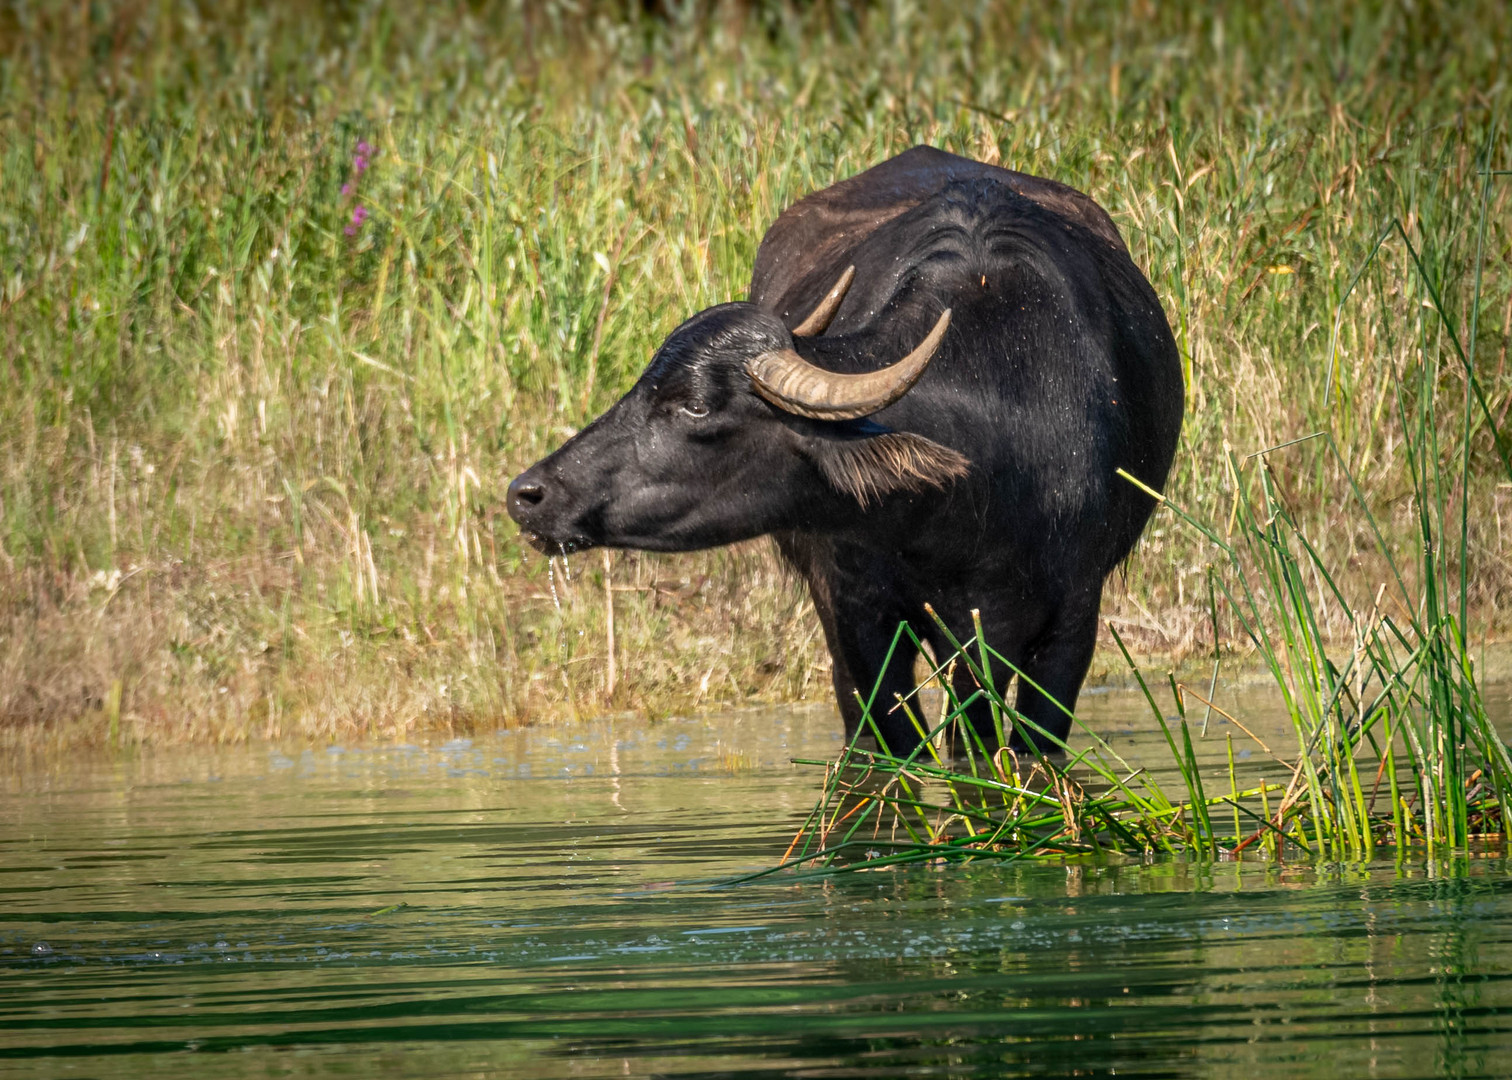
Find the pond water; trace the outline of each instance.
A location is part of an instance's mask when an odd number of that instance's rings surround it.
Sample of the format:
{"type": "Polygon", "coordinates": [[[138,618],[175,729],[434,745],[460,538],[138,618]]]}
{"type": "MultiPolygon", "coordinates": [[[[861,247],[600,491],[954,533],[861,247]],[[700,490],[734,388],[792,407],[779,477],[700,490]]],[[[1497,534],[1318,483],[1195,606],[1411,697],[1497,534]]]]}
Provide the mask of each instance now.
{"type": "MultiPolygon", "coordinates": [[[[493,1077],[1246,1076],[1504,1076],[1512,1073],[1512,864],[1499,857],[1344,868],[1189,863],[919,867],[798,882],[783,875],[731,889],[706,886],[775,864],[817,794],[819,772],[788,760],[835,753],[839,727],[830,709],[807,708],[650,722],[618,720],[406,747],[148,752],[7,765],[0,813],[0,1075],[38,1077],[493,1077]]],[[[1151,749],[1137,700],[1110,693],[1088,698],[1086,713],[1135,756],[1151,749]]]]}

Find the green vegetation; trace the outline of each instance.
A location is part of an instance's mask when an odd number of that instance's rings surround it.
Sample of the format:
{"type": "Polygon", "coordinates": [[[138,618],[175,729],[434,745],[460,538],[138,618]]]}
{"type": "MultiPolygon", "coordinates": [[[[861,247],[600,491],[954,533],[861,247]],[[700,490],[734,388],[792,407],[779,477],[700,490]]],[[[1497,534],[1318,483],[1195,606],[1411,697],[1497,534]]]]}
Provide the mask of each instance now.
{"type": "MultiPolygon", "coordinates": [[[[1310,592],[1306,572],[1314,569],[1332,589],[1332,579],[1276,498],[1271,476],[1262,466],[1248,484],[1235,484],[1238,543],[1176,511],[1224,553],[1227,573],[1214,572],[1214,587],[1228,598],[1279,689],[1296,736],[1295,754],[1287,760],[1235,717],[1232,725],[1265,756],[1238,768],[1232,730],[1226,734],[1227,775],[1204,774],[1193,743],[1209,733],[1186,709],[1189,694],[1212,710],[1211,701],[1168,676],[1174,715],[1166,715],[1132,656],[1123,654],[1170,753],[1168,770],[1132,766],[1098,731],[1075,716],[1065,757],[988,749],[967,723],[964,710],[982,698],[992,703],[999,746],[1005,732],[1028,725],[989,675],[991,661],[1007,661],[977,636],[961,643],[929,673],[943,699],[938,721],[924,722],[921,689],[893,703],[866,701],[867,721],[887,707],[904,710],[927,741],[907,757],[897,756],[865,725],[837,760],[801,762],[825,767],[824,791],[779,866],[829,874],[907,863],[1119,855],[1364,861],[1389,846],[1401,857],[1414,844],[1431,856],[1507,841],[1512,799],[1512,753],[1488,718],[1457,616],[1434,598],[1445,585],[1429,546],[1413,580],[1422,584],[1396,618],[1376,606],[1368,615],[1346,612],[1354,643],[1343,662],[1332,660],[1321,632],[1323,595],[1310,592]],[[968,667],[978,688],[963,700],[952,690],[956,666],[968,667]]],[[[910,628],[902,626],[893,647],[921,647],[910,628]]],[[[1399,573],[1393,583],[1406,593],[1408,579],[1399,573]]]]}
{"type": "MultiPolygon", "coordinates": [[[[793,199],[921,141],[1064,181],[1089,192],[1112,213],[1166,305],[1187,365],[1189,415],[1170,496],[1225,539],[1275,533],[1313,599],[1307,611],[1210,587],[1211,540],[1161,517],[1104,604],[1112,625],[1142,652],[1208,665],[1213,648],[1287,664],[1300,724],[1344,726],[1334,688],[1417,655],[1379,724],[1406,724],[1414,694],[1430,716],[1456,715],[1469,627],[1501,628],[1512,578],[1503,422],[1512,400],[1509,185],[1482,182],[1509,154],[1504,12],[1493,2],[1306,8],[956,5],[935,14],[907,4],[687,5],[686,15],[646,21],[610,4],[471,4],[439,10],[364,3],[12,5],[0,10],[0,496],[0,717],[11,741],[402,736],[412,728],[827,694],[826,656],[808,604],[765,544],[675,558],[591,552],[552,567],[520,544],[499,503],[507,479],[617,397],[669,329],[697,308],[742,295],[760,233],[793,199]],[[1433,526],[1432,575],[1392,567],[1433,526]],[[1270,454],[1264,481],[1243,456],[1323,430],[1332,434],[1270,454]],[[1426,404],[1465,389],[1472,362],[1480,391],[1452,410],[1426,404]],[[1327,675],[1323,643],[1357,658],[1327,675]]],[[[1330,822],[1318,843],[1364,843],[1359,815],[1330,822]]],[[[1422,797],[1462,801],[1468,758],[1422,797]]],[[[1310,802],[1339,778],[1326,767],[1304,779],[1310,802]]],[[[1111,635],[1099,671],[1124,669],[1111,635]]],[[[1384,728],[1360,723],[1347,738],[1385,738],[1384,728]]]]}

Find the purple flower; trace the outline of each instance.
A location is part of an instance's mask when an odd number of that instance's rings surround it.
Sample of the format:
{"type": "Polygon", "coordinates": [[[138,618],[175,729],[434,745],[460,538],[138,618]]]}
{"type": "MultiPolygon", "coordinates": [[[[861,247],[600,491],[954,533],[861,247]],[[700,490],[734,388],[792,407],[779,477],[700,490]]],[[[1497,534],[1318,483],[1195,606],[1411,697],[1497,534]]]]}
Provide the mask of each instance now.
{"type": "MultiPolygon", "coordinates": [[[[347,181],[342,184],[340,192],[343,199],[355,196],[362,175],[369,168],[375,149],[366,139],[360,139],[356,145],[352,159],[352,170],[347,181]]],[[[356,205],[353,209],[349,223],[344,228],[345,236],[356,237],[370,213],[363,205],[356,205]]]]}

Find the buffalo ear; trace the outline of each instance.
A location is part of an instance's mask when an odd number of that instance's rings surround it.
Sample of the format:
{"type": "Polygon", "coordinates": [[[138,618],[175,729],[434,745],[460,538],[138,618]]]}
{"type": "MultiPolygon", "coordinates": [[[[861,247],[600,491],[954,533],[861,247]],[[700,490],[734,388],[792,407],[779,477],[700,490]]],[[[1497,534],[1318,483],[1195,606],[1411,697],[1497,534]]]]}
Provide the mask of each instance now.
{"type": "Polygon", "coordinates": [[[882,429],[883,433],[860,438],[819,440],[811,455],[823,474],[834,488],[855,498],[864,507],[894,492],[919,492],[931,487],[940,489],[966,475],[970,466],[969,460],[956,451],[918,435],[882,429]]]}

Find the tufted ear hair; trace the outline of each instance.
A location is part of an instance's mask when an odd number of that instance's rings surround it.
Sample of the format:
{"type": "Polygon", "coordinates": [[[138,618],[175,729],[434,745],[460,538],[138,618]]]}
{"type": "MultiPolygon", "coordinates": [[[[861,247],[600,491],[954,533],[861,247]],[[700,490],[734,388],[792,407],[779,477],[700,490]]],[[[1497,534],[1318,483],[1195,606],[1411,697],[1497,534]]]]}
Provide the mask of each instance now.
{"type": "Polygon", "coordinates": [[[966,475],[970,466],[969,460],[956,451],[918,435],[892,431],[864,421],[867,433],[859,437],[815,440],[811,456],[831,485],[837,490],[853,496],[864,508],[894,492],[920,492],[931,487],[940,489],[966,475]]]}

